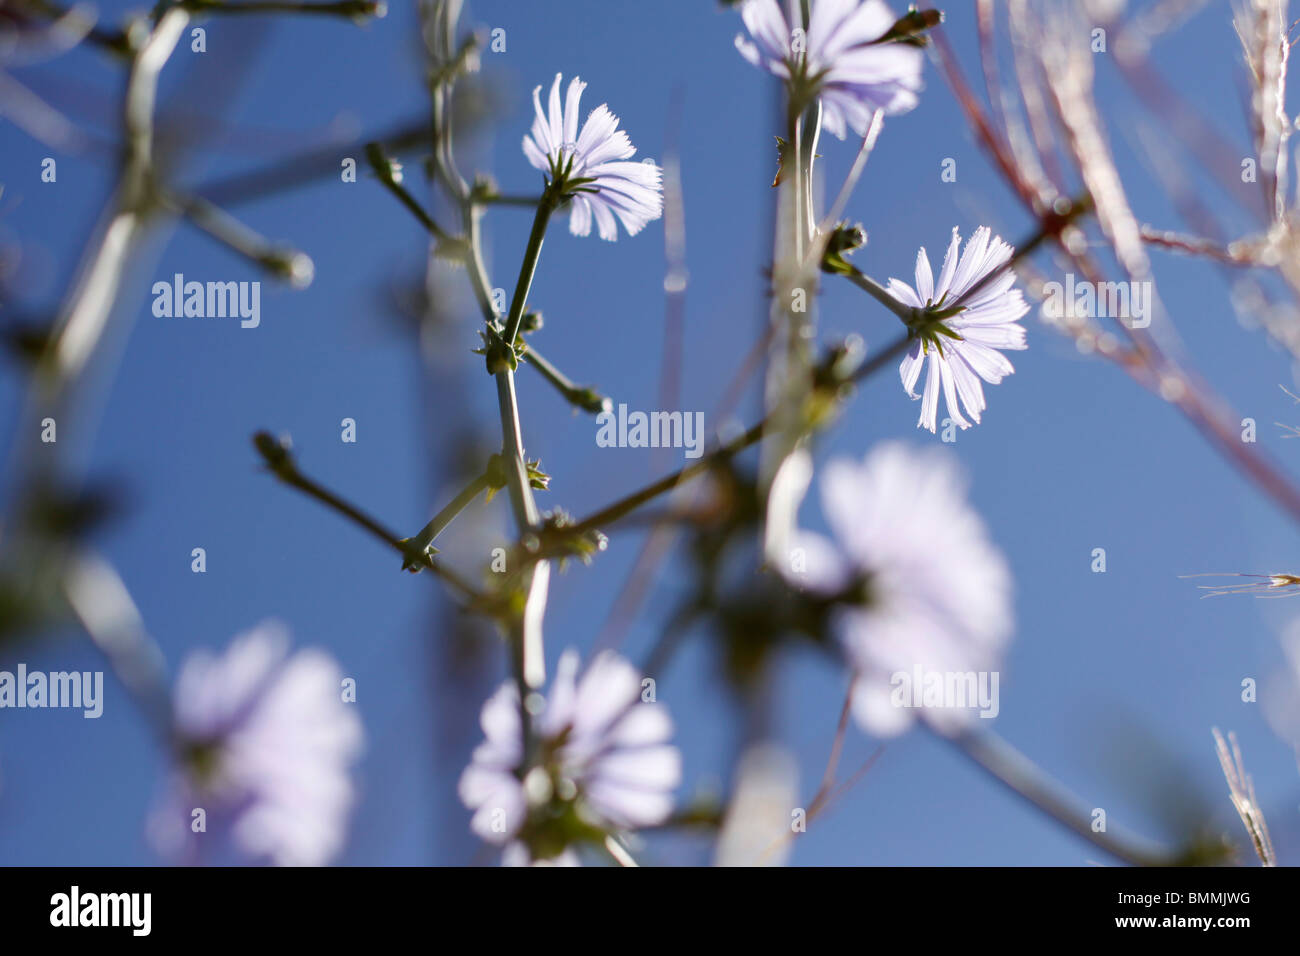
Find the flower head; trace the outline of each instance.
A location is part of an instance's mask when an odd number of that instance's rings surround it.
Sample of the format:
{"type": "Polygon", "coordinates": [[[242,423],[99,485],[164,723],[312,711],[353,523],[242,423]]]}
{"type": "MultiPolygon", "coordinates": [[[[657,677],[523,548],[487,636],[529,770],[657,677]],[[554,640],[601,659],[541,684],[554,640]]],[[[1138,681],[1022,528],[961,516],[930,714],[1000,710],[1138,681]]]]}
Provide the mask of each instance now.
{"type": "MultiPolygon", "coordinates": [[[[915,678],[988,675],[995,669],[1012,627],[1011,576],[1003,556],[989,540],[984,524],[966,501],[962,478],[954,460],[941,449],[913,450],[901,442],[886,442],[873,449],[861,463],[842,458],[826,464],[820,483],[822,506],[834,540],[800,530],[790,540],[801,559],[798,570],[785,572],[791,584],[836,601],[835,628],[855,675],[853,711],[858,723],[871,734],[886,735],[903,731],[917,714],[910,688],[915,678]],[[910,692],[898,696],[904,679],[910,692]]],[[[942,731],[963,725],[972,713],[961,701],[923,699],[919,714],[942,731]]]]}
{"type": "Polygon", "coordinates": [[[977,425],[986,406],[981,380],[995,385],[1015,369],[999,350],[1025,350],[1026,330],[1016,322],[1030,309],[1019,289],[1014,289],[1015,275],[1009,268],[988,279],[1010,261],[1014,248],[982,226],[971,236],[958,259],[960,238],[956,227],[936,283],[924,246],[917,255],[915,289],[896,279],[889,279],[888,291],[900,302],[914,310],[908,327],[915,341],[899,367],[903,386],[912,398],[923,365],[929,361],[919,425],[935,433],[939,390],[942,385],[949,416],[963,430],[971,425],[963,415],[957,399],[977,425]]]}
{"type": "Polygon", "coordinates": [[[618,129],[618,118],[603,104],[595,108],[578,131],[579,101],[586,84],[575,76],[569,84],[563,108],[560,95],[561,75],[557,73],[549,97],[548,110],[544,111],[540,99],[541,85],[532,91],[536,115],[529,135],[524,137],[523,150],[530,163],[548,176],[548,188],[571,203],[570,232],[580,236],[589,235],[594,218],[600,238],[614,242],[617,237],[616,218],[631,236],[636,234],[650,221],[662,215],[662,170],[654,163],[629,160],[636,152],[625,131],[618,129]]]}
{"type": "Polygon", "coordinates": [[[611,829],[631,829],[660,823],[672,811],[672,792],[680,780],[680,755],[670,744],[673,723],[662,704],[641,702],[641,678],[631,665],[610,651],[597,655],[579,680],[577,652],[569,650],[561,656],[549,698],[533,724],[539,741],[532,762],[525,767],[519,695],[515,683],[506,683],[485,703],[480,720],[487,739],[477,748],[459,783],[460,799],[474,812],[470,827],[489,843],[508,844],[506,862],[575,862],[571,846],[585,839],[595,839],[611,829]]]}
{"type": "Polygon", "coordinates": [[[923,56],[917,47],[895,42],[880,42],[896,21],[884,0],[813,0],[807,32],[793,30],[778,0],[745,0],[740,12],[752,40],[738,34],[735,45],[745,60],[800,88],[806,96],[820,95],[822,106],[822,122],[826,129],[843,140],[847,126],[866,136],[876,109],[892,115],[909,111],[918,104],[923,56]]]}
{"type": "Polygon", "coordinates": [[[288,657],[288,637],[278,625],[264,624],[234,639],[224,655],[199,650],[182,667],[174,694],[174,733],[180,760],[168,791],[151,822],[153,835],[163,851],[179,851],[191,834],[192,810],[203,807],[208,827],[228,828],[237,848],[250,857],[269,860],[280,865],[322,865],[338,854],[344,842],[346,817],[355,796],[347,770],[361,749],[362,731],[359,718],[340,696],[341,674],[335,661],[321,650],[302,650],[288,657]]]}

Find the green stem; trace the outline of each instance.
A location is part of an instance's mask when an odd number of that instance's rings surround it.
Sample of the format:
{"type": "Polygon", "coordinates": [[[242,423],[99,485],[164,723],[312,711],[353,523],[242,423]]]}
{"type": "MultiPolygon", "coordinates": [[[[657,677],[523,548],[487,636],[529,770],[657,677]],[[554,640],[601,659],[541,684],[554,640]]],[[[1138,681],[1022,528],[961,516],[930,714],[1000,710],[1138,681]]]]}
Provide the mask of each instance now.
{"type": "Polygon", "coordinates": [[[620,519],[644,504],[709,470],[718,462],[732,456],[763,439],[770,420],[766,418],[754,425],[737,438],[688,466],[675,472],[616,502],[583,520],[571,529],[574,535],[603,527],[620,519]]]}
{"type": "Polygon", "coordinates": [[[580,409],[596,415],[610,410],[611,400],[607,397],[600,395],[594,388],[575,384],[530,344],[524,358],[529,363],[572,404],[580,409]]]}
{"type": "Polygon", "coordinates": [[[549,189],[539,202],[525,252],[505,328],[504,337],[507,344],[514,345],[523,316],[527,298],[540,256],[546,230],[557,200],[549,189]]]}
{"type": "MultiPolygon", "coordinates": [[[[650,501],[707,471],[716,463],[731,457],[767,437],[775,413],[771,413],[740,436],[699,459],[695,462],[623,498],[577,523],[571,530],[575,534],[595,530],[616,522],[650,501]]],[[[891,362],[905,351],[911,342],[910,336],[904,335],[867,361],[854,372],[850,379],[854,383],[861,381],[891,362]]]]}
{"type": "MultiPolygon", "coordinates": [[[[525,573],[524,584],[526,595],[519,621],[512,623],[510,638],[514,676],[520,690],[521,712],[526,750],[534,745],[531,714],[522,704],[529,691],[541,686],[545,679],[545,663],[541,628],[549,582],[549,564],[539,561],[525,573]]],[[[503,439],[502,454],[508,467],[507,482],[512,510],[521,534],[531,532],[540,522],[540,515],[536,506],[523,457],[523,450],[513,372],[506,368],[496,376],[503,439]]],[[[471,284],[486,322],[497,320],[491,301],[491,286],[483,259],[479,209],[471,200],[468,188],[461,184],[455,188],[461,200],[462,216],[469,249],[466,264],[471,284]]],[[[439,162],[440,176],[446,184],[458,184],[459,180],[439,162]]]]}
{"type": "MultiPolygon", "coordinates": [[[[313,479],[299,471],[291,454],[272,436],[264,431],[254,435],[254,445],[266,462],[272,473],[282,482],[306,494],[362,527],[373,536],[396,550],[409,560],[412,554],[407,543],[392,531],[365,512],[313,479]]],[[[426,554],[420,563],[472,601],[485,603],[485,596],[454,572],[434,562],[426,554]]]]}
{"type": "MultiPolygon", "coordinates": [[[[534,498],[526,468],[513,372],[507,368],[496,374],[498,401],[503,433],[502,455],[507,465],[507,486],[519,533],[523,537],[535,533],[541,524],[541,517],[534,498]]],[[[542,627],[549,583],[549,563],[539,560],[524,578],[525,600],[513,637],[516,677],[523,692],[538,690],[545,681],[545,667],[542,627]]]]}
{"type": "MultiPolygon", "coordinates": [[[[466,247],[464,260],[474,293],[487,323],[498,320],[491,302],[491,287],[483,260],[479,217],[483,207],[458,171],[452,149],[451,93],[459,71],[441,71],[431,86],[434,143],[433,174],[459,206],[466,247]]],[[[521,581],[525,592],[522,609],[508,624],[513,673],[520,695],[520,714],[526,759],[530,759],[536,743],[528,697],[546,681],[542,626],[549,584],[549,562],[542,561],[524,570],[521,581]]],[[[507,467],[507,483],[512,510],[521,535],[531,534],[541,523],[525,466],[513,372],[507,367],[496,375],[502,434],[502,456],[507,467]]],[[[542,203],[533,230],[512,309],[515,321],[510,327],[510,344],[517,336],[532,275],[539,254],[549,209],[542,213],[542,203]]],[[[436,59],[445,64],[453,61],[455,16],[449,4],[438,5],[435,27],[436,59]]]]}
{"type": "MultiPolygon", "coordinates": [[[[525,461],[517,398],[513,372],[506,367],[496,375],[499,412],[502,431],[502,456],[507,468],[507,488],[515,521],[521,536],[534,532],[541,525],[541,516],[534,499],[525,461]]],[[[510,629],[515,678],[520,688],[522,703],[529,691],[538,689],[545,681],[545,667],[542,626],[549,584],[549,563],[540,561],[527,571],[524,578],[525,599],[519,619],[510,629]]],[[[480,210],[473,201],[467,186],[459,190],[468,249],[466,261],[472,285],[486,321],[494,321],[496,317],[491,304],[490,287],[481,252],[480,210]]],[[[550,212],[550,199],[540,204],[526,252],[510,313],[515,319],[513,333],[517,335],[526,299],[537,264],[550,212]]],[[[525,707],[520,714],[524,724],[526,747],[532,747],[531,716],[525,707]]],[[[442,172],[445,182],[458,182],[447,169],[442,172]]]]}
{"type": "Polygon", "coordinates": [[[509,195],[494,194],[475,198],[478,204],[532,208],[539,205],[542,200],[541,196],[509,195]]]}
{"type": "Polygon", "coordinates": [[[457,240],[439,225],[401,183],[395,178],[391,161],[378,142],[370,142],[365,147],[366,155],[372,169],[380,181],[416,218],[434,237],[443,242],[452,243],[457,240]]]}
{"type": "MultiPolygon", "coordinates": [[[[513,371],[507,367],[496,374],[499,411],[503,434],[502,455],[506,462],[509,494],[519,532],[522,537],[536,532],[541,523],[541,516],[534,499],[524,457],[524,451],[513,371]]],[[[545,666],[542,627],[549,584],[550,566],[544,561],[536,564],[525,577],[525,600],[513,641],[515,673],[521,690],[521,702],[526,703],[526,693],[540,688],[545,679],[545,666]]],[[[540,256],[546,230],[555,202],[554,195],[549,189],[538,206],[523,259],[504,333],[505,341],[512,346],[517,338],[531,284],[540,256]]],[[[533,746],[530,726],[526,723],[526,750],[533,746]]],[[[470,203],[469,216],[477,215],[470,203]]],[[[529,713],[525,705],[524,716],[526,721],[529,713]]]]}
{"type": "MultiPolygon", "coordinates": [[[[1047,239],[1057,236],[1076,219],[1094,208],[1090,197],[1085,194],[1078,198],[1062,202],[1059,207],[1045,215],[1038,228],[1017,246],[1011,258],[1000,267],[988,273],[963,294],[962,301],[969,301],[988,285],[1013,268],[1019,262],[1031,254],[1047,239]]],[[[852,271],[843,274],[853,283],[870,294],[908,325],[914,319],[912,310],[897,300],[884,288],[856,268],[851,267],[852,271]]]]}
{"type": "Polygon", "coordinates": [[[846,274],[851,282],[867,292],[881,304],[892,312],[907,325],[912,320],[912,310],[892,296],[887,290],[865,274],[854,268],[852,272],[846,274]]]}
{"type": "Polygon", "coordinates": [[[408,547],[418,555],[423,555],[436,539],[464,509],[489,487],[488,477],[484,474],[477,477],[458,494],[449,504],[439,511],[423,529],[409,541],[408,547]]]}

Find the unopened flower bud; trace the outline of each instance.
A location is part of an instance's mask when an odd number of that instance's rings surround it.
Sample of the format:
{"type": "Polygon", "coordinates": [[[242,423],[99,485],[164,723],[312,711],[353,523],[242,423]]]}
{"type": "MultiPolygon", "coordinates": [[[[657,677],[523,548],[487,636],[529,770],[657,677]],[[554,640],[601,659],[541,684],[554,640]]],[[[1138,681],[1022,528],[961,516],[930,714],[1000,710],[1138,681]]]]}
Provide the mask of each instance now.
{"type": "Polygon", "coordinates": [[[844,257],[867,243],[867,233],[860,224],[850,225],[844,221],[834,227],[828,238],[821,264],[822,271],[834,274],[851,274],[855,269],[844,257]]]}

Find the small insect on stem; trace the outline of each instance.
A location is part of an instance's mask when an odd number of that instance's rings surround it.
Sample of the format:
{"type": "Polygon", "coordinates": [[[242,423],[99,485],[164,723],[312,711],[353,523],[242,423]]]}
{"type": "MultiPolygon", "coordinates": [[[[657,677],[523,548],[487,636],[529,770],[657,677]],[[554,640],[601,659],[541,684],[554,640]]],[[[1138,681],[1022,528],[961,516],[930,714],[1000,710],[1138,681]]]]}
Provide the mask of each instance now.
{"type": "Polygon", "coordinates": [[[1179,578],[1208,577],[1231,577],[1261,579],[1249,582],[1214,585],[1202,585],[1197,587],[1210,592],[1201,597],[1210,597],[1235,594],[1253,594],[1258,597],[1279,598],[1294,596],[1300,593],[1300,575],[1285,573],[1258,574],[1227,572],[1183,575],[1179,578]]]}

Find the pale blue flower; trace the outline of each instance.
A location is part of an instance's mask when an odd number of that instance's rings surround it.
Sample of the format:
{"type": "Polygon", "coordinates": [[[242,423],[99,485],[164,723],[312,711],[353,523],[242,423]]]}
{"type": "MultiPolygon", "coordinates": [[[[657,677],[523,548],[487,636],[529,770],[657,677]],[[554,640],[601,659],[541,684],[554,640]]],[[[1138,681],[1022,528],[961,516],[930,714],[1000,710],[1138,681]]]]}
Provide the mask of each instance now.
{"type": "Polygon", "coordinates": [[[917,105],[924,55],[914,46],[895,42],[875,43],[895,24],[895,17],[883,0],[813,0],[807,32],[797,38],[778,0],[745,0],[740,12],[752,40],[738,34],[735,41],[738,51],[751,63],[789,82],[809,85],[822,99],[822,126],[843,140],[848,126],[865,137],[876,109],[892,115],[909,111],[917,105]]]}
{"type": "MultiPolygon", "coordinates": [[[[790,550],[800,561],[773,561],[794,587],[837,600],[835,630],[855,677],[852,707],[859,726],[878,737],[902,732],[919,716],[945,733],[961,728],[973,717],[970,708],[916,707],[896,699],[897,675],[990,673],[996,671],[1013,626],[1011,570],[991,539],[983,522],[967,501],[963,477],[955,459],[943,448],[915,449],[900,441],[876,445],[862,461],[835,458],[823,468],[819,484],[822,509],[833,538],[799,530],[790,537],[790,550]]],[[[792,481],[805,488],[813,473],[805,457],[792,481]]]]}
{"type": "Polygon", "coordinates": [[[533,92],[536,116],[529,134],[523,140],[523,151],[531,164],[546,174],[549,182],[570,198],[570,232],[581,237],[590,234],[593,218],[600,238],[614,242],[617,237],[616,221],[621,222],[629,235],[635,235],[649,222],[662,215],[662,170],[655,163],[630,160],[636,152],[625,131],[618,130],[618,119],[604,103],[591,112],[579,132],[579,101],[586,84],[576,77],[569,84],[563,107],[560,98],[561,74],[557,73],[549,95],[548,111],[542,108],[539,85],[533,92]]]}
{"type": "Polygon", "coordinates": [[[173,733],[180,760],[165,797],[150,819],[151,834],[162,851],[173,854],[188,848],[193,858],[213,859],[217,848],[201,845],[220,832],[229,832],[236,849],[248,857],[293,866],[323,865],[338,855],[344,844],[347,816],[356,796],[348,773],[362,746],[362,727],[353,705],[342,701],[341,673],[334,659],[319,649],[302,650],[290,656],[288,636],[279,625],[265,623],[235,638],[224,655],[198,650],[185,661],[175,687],[173,733]],[[193,833],[193,811],[202,807],[207,832],[193,833]]]}
{"type": "Polygon", "coordinates": [[[986,407],[981,380],[995,385],[1015,369],[1001,351],[1027,349],[1025,329],[1016,322],[1030,310],[1020,290],[1014,288],[1015,274],[1010,268],[991,280],[985,278],[1006,266],[1015,250],[985,226],[975,230],[958,259],[960,237],[955,227],[937,283],[924,248],[919,251],[915,271],[916,289],[891,277],[887,289],[900,303],[920,311],[911,329],[916,340],[899,367],[903,386],[912,398],[918,398],[914,389],[927,358],[929,364],[918,425],[935,433],[940,386],[953,423],[965,430],[970,424],[959,409],[958,399],[976,425],[986,407]]]}
{"type": "Polygon", "coordinates": [[[548,862],[567,864],[577,861],[569,845],[574,835],[574,822],[603,831],[642,828],[660,823],[670,814],[681,773],[680,753],[669,743],[674,728],[664,704],[643,702],[640,676],[628,662],[608,650],[595,657],[579,680],[577,652],[570,650],[562,654],[548,699],[533,723],[538,742],[535,762],[525,768],[519,698],[515,683],[507,682],[485,703],[480,720],[487,739],[477,747],[459,783],[460,798],[474,813],[470,827],[489,843],[508,844],[505,863],[548,862]]]}

